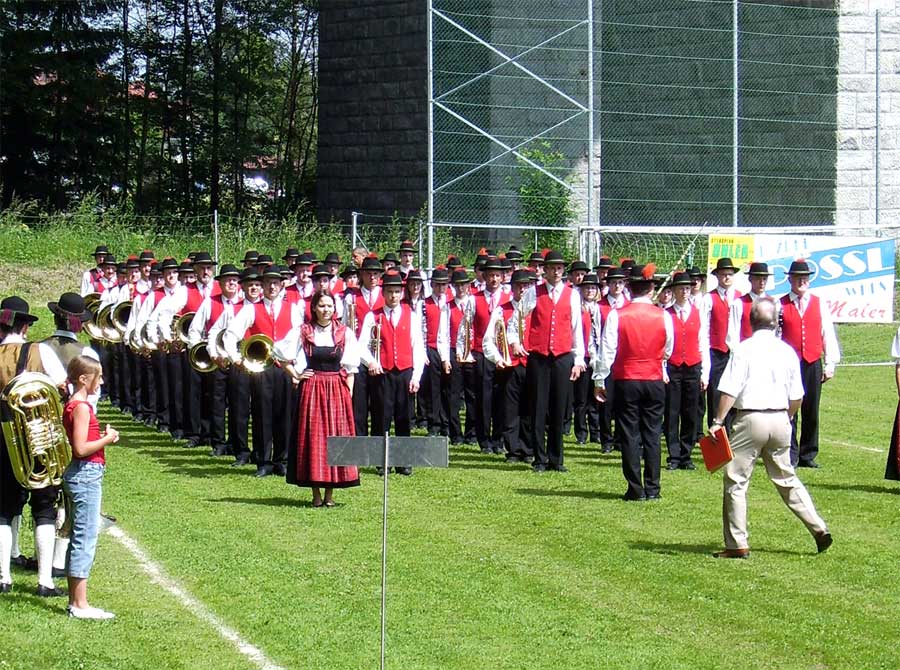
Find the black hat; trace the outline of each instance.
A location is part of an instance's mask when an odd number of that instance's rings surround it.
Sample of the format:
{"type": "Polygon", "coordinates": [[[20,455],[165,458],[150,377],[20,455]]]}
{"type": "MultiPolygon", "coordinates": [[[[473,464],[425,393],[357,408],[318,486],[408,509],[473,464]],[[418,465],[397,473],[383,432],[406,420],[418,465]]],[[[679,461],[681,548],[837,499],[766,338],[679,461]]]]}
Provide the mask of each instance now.
{"type": "Polygon", "coordinates": [[[450,279],[449,274],[446,269],[441,267],[438,267],[433,270],[430,278],[433,283],[448,283],[450,279]]]}
{"type": "Polygon", "coordinates": [[[506,253],[505,257],[511,261],[516,261],[524,259],[524,254],[513,244],[506,253]]]}
{"type": "Polygon", "coordinates": [[[512,271],[512,263],[509,259],[504,256],[499,256],[499,262],[501,267],[503,271],[512,271]]]}
{"type": "Polygon", "coordinates": [[[627,275],[626,270],[620,267],[614,266],[609,269],[605,279],[609,280],[622,279],[627,279],[627,275]]]}
{"type": "Polygon", "coordinates": [[[544,255],[539,251],[534,251],[529,257],[529,263],[535,263],[544,264],[544,255]]]}
{"type": "Polygon", "coordinates": [[[154,260],[155,258],[154,252],[151,250],[142,250],[137,259],[141,262],[145,262],[154,260]]]}
{"type": "Polygon", "coordinates": [[[633,258],[621,258],[620,261],[620,267],[627,272],[632,267],[636,264],[633,258]]]}
{"type": "Polygon", "coordinates": [[[701,271],[699,267],[695,266],[691,266],[691,267],[687,269],[687,272],[692,279],[695,279],[704,277],[704,273],[701,271]]]}
{"type": "Polygon", "coordinates": [[[370,255],[363,259],[362,265],[359,269],[361,270],[377,272],[383,272],[384,268],[378,258],[370,255]]]}
{"type": "Polygon", "coordinates": [[[126,274],[128,270],[128,266],[126,262],[121,262],[117,264],[117,273],[120,274],[126,274]]]}
{"type": "Polygon", "coordinates": [[[394,252],[388,252],[383,255],[382,262],[389,261],[396,263],[400,262],[398,258],[394,252]]]}
{"type": "Polygon", "coordinates": [[[172,257],[166,257],[159,265],[160,272],[164,272],[171,269],[179,269],[179,265],[177,261],[172,257]]]}
{"type": "Polygon", "coordinates": [[[462,263],[457,256],[449,256],[447,260],[446,266],[449,271],[462,267],[462,263]]]}
{"type": "Polygon", "coordinates": [[[334,252],[329,252],[325,257],[323,262],[326,264],[340,264],[341,262],[340,258],[338,254],[334,252]]]}
{"type": "Polygon", "coordinates": [[[117,265],[116,257],[110,254],[107,254],[104,259],[102,263],[99,264],[102,266],[117,265]]]}
{"type": "Polygon", "coordinates": [[[406,281],[413,280],[424,281],[426,278],[425,273],[420,270],[415,269],[411,269],[404,277],[406,281]]]}
{"type": "Polygon", "coordinates": [[[410,252],[415,253],[416,249],[412,241],[408,240],[404,240],[401,244],[397,252],[399,253],[404,252],[410,252]]]}
{"type": "Polygon", "coordinates": [[[712,273],[715,274],[720,271],[725,270],[730,270],[736,272],[740,269],[733,265],[731,258],[724,257],[717,260],[716,266],[712,273]]]}
{"type": "Polygon", "coordinates": [[[382,287],[393,286],[403,286],[403,280],[399,272],[391,269],[386,271],[382,278],[382,287]]]}
{"type": "Polygon", "coordinates": [[[218,265],[217,261],[214,261],[209,253],[205,251],[201,251],[195,253],[193,260],[193,264],[205,264],[218,265]]]}
{"type": "Polygon", "coordinates": [[[771,276],[772,273],[769,272],[767,263],[763,262],[752,262],[746,272],[750,276],[771,276]]]}
{"type": "Polygon", "coordinates": [[[279,280],[283,279],[282,271],[282,267],[273,263],[274,264],[267,265],[261,274],[261,278],[278,278],[279,280]]]}
{"type": "Polygon", "coordinates": [[[92,255],[93,256],[95,256],[99,254],[108,254],[109,252],[108,247],[105,245],[97,245],[92,255]]]}
{"type": "Polygon", "coordinates": [[[298,249],[291,247],[286,250],[286,251],[282,259],[287,262],[294,258],[295,258],[301,255],[298,249]]]}
{"type": "Polygon", "coordinates": [[[595,269],[610,268],[614,266],[614,265],[610,257],[606,256],[602,256],[598,261],[597,265],[596,265],[595,269]]]}
{"type": "Polygon", "coordinates": [[[576,260],[571,263],[569,267],[568,272],[579,271],[583,271],[588,272],[591,270],[588,266],[584,261],[580,260],[576,260]]]}
{"type": "Polygon", "coordinates": [[[282,279],[291,279],[294,275],[293,271],[285,266],[276,266],[279,268],[282,279]]]}
{"type": "Polygon", "coordinates": [[[61,295],[58,302],[51,302],[47,303],[48,308],[53,314],[63,317],[76,317],[83,321],[90,321],[93,317],[91,312],[85,309],[85,305],[84,298],[77,293],[67,292],[61,295]]]}
{"type": "Polygon", "coordinates": [[[789,275],[808,276],[812,274],[812,271],[809,266],[808,262],[804,259],[797,259],[791,263],[790,267],[787,274],[789,275]]]}
{"type": "Polygon", "coordinates": [[[598,286],[601,284],[597,275],[593,273],[587,273],[583,278],[579,286],[590,286],[588,285],[598,286]]]}
{"type": "Polygon", "coordinates": [[[241,277],[241,272],[235,265],[231,264],[224,264],[221,268],[218,275],[214,278],[219,281],[228,277],[241,277]]]}
{"type": "Polygon", "coordinates": [[[481,267],[481,271],[503,271],[504,267],[498,257],[494,256],[486,258],[481,267]]]}
{"type": "Polygon", "coordinates": [[[543,259],[544,264],[561,264],[565,265],[565,261],[562,254],[555,250],[549,250],[543,259]]]}
{"type": "Polygon", "coordinates": [[[356,267],[352,265],[347,265],[340,273],[340,277],[344,279],[350,276],[355,275],[359,272],[356,267]]]}
{"type": "Polygon", "coordinates": [[[254,250],[247,250],[241,263],[256,263],[259,257],[258,251],[254,250]]]}
{"type": "Polygon", "coordinates": [[[162,274],[161,265],[159,262],[154,259],[150,263],[150,276],[158,275],[157,276],[162,274]]]}
{"type": "Polygon", "coordinates": [[[260,281],[260,276],[254,268],[246,268],[240,272],[240,282],[243,283],[249,281],[260,281]]]}
{"type": "Polygon", "coordinates": [[[198,254],[200,252],[194,251],[190,251],[187,257],[187,260],[191,260],[192,264],[195,258],[198,254]]]}
{"type": "Polygon", "coordinates": [[[470,283],[474,280],[468,273],[465,269],[457,269],[452,273],[451,278],[451,283],[455,284],[460,283],[470,283]]]}
{"type": "Polygon", "coordinates": [[[190,260],[185,260],[178,266],[178,270],[179,274],[186,273],[195,272],[193,264],[190,260]]]}
{"type": "Polygon", "coordinates": [[[315,260],[312,253],[308,253],[299,254],[293,263],[291,267],[295,267],[299,265],[307,265],[311,266],[315,264],[315,260]]]}
{"type": "Polygon", "coordinates": [[[313,267],[313,270],[311,275],[313,278],[318,277],[330,277],[331,275],[326,266],[321,264],[313,267]]]}
{"type": "Polygon", "coordinates": [[[650,282],[654,282],[654,274],[655,266],[651,264],[643,265],[635,264],[630,267],[628,278],[632,284],[639,283],[650,282]]]}
{"type": "Polygon", "coordinates": [[[134,256],[129,256],[126,262],[126,268],[130,269],[140,268],[140,262],[138,258],[134,256]]]}
{"type": "Polygon", "coordinates": [[[511,278],[511,284],[522,283],[530,283],[532,280],[533,273],[523,269],[519,269],[514,271],[511,278]]]}
{"type": "Polygon", "coordinates": [[[271,265],[274,263],[273,259],[270,255],[266,254],[261,254],[257,256],[255,261],[256,265],[271,265]]]}
{"type": "Polygon", "coordinates": [[[680,271],[682,272],[677,272],[673,275],[669,285],[673,287],[681,285],[686,285],[688,286],[692,284],[692,280],[690,274],[686,271],[680,271]]]}
{"type": "Polygon", "coordinates": [[[17,321],[29,324],[33,323],[38,320],[38,317],[29,313],[29,305],[23,298],[16,296],[10,296],[0,301],[0,325],[13,326],[17,321]]]}

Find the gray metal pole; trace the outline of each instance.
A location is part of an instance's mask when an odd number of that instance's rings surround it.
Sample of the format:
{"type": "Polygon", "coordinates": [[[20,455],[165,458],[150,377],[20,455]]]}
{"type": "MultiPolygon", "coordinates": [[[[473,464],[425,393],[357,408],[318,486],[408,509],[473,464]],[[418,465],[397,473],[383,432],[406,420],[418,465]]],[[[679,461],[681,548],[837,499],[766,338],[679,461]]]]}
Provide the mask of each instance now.
{"type": "Polygon", "coordinates": [[[739,0],[733,0],[733,129],[733,202],[732,223],[733,227],[738,227],[739,207],[739,178],[738,174],[739,166],[739,124],[738,120],[739,108],[739,96],[738,92],[739,80],[739,42],[738,38],[739,20],[739,0]]]}
{"type": "Polygon", "coordinates": [[[351,214],[351,249],[357,247],[358,231],[358,219],[359,213],[354,210],[351,214]]]}
{"type": "Polygon", "coordinates": [[[381,630],[380,669],[384,670],[385,666],[386,631],[386,603],[387,571],[387,544],[388,522],[388,484],[390,468],[389,453],[390,437],[387,431],[384,436],[383,485],[383,519],[382,552],[381,597],[381,630]]]}
{"type": "Polygon", "coordinates": [[[427,164],[428,176],[427,220],[428,226],[428,268],[430,269],[434,267],[434,132],[433,68],[433,0],[428,0],[427,5],[427,86],[428,112],[427,117],[428,149],[427,164]]]}
{"type": "MultiPolygon", "coordinates": [[[[588,66],[588,149],[587,182],[587,226],[591,227],[593,220],[593,172],[594,150],[594,32],[593,9],[594,0],[587,0],[587,8],[588,24],[587,28],[588,66]]],[[[585,237],[583,233],[581,239],[583,248],[580,257],[590,262],[590,247],[589,242],[585,245],[585,237]]]]}
{"type": "Polygon", "coordinates": [[[876,10],[875,15],[875,176],[875,225],[877,230],[879,228],[880,218],[880,122],[881,107],[880,102],[881,96],[880,92],[881,84],[881,47],[880,43],[881,35],[881,15],[880,10],[876,10]]]}
{"type": "Polygon", "coordinates": [[[214,260],[219,261],[219,231],[218,210],[216,209],[213,213],[214,241],[214,260]]]}

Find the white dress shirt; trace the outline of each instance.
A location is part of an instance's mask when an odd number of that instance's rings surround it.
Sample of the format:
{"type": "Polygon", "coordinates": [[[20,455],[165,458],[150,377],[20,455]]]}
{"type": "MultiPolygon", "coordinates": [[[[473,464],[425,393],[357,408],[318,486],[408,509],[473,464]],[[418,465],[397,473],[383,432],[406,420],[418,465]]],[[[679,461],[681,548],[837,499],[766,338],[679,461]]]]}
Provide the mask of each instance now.
{"type": "Polygon", "coordinates": [[[718,390],[735,398],[734,408],[741,410],[788,410],[790,400],[800,400],[804,395],[798,357],[792,347],[778,339],[773,330],[758,330],[749,338],[740,343],[732,350],[730,358],[718,385],[718,390]]]}
{"type": "MultiPolygon", "coordinates": [[[[835,328],[831,315],[827,308],[825,301],[820,298],[818,302],[819,306],[821,327],[821,333],[824,349],[824,371],[830,375],[834,374],[837,365],[840,361],[841,356],[835,328]]],[[[811,293],[807,292],[802,299],[792,291],[788,295],[802,316],[810,302],[811,293]]]]}
{"type": "MultiPolygon", "coordinates": [[[[382,314],[391,320],[392,325],[396,326],[401,313],[401,306],[397,306],[392,310],[386,307],[376,312],[368,312],[363,321],[361,333],[359,340],[360,362],[367,367],[376,362],[370,348],[372,331],[376,323],[375,318],[376,314],[382,314]]],[[[418,384],[421,378],[425,366],[426,354],[422,333],[421,320],[418,314],[411,310],[411,320],[410,324],[413,370],[411,382],[418,384]]]]}
{"type": "MultiPolygon", "coordinates": [[[[41,362],[44,372],[52,381],[54,385],[61,386],[67,382],[67,374],[60,360],[54,351],[46,344],[41,342],[37,344],[41,362]]],[[[2,344],[24,344],[28,341],[21,334],[15,333],[10,333],[3,339],[2,344]]]]}
{"type": "MultiPolygon", "coordinates": [[[[600,355],[592,363],[593,371],[592,378],[596,387],[603,388],[616,357],[618,345],[618,332],[619,310],[610,310],[601,337],[600,355]]],[[[674,344],[674,330],[670,314],[662,309],[664,327],[666,335],[662,371],[663,377],[667,378],[666,367],[666,362],[673,350],[674,344]]],[[[649,296],[643,296],[632,299],[633,303],[653,304],[649,296]]]]}
{"type": "MultiPolygon", "coordinates": [[[[224,349],[228,357],[234,362],[240,359],[239,344],[247,330],[255,323],[256,309],[253,303],[245,303],[241,309],[230,322],[222,335],[224,349]]],[[[282,309],[291,309],[291,316],[292,330],[298,328],[303,322],[305,316],[304,312],[305,306],[304,302],[292,303],[286,302],[281,294],[274,300],[262,299],[265,308],[272,316],[273,323],[280,315],[282,309]]],[[[284,336],[288,337],[290,333],[284,336]]]]}
{"type": "MultiPolygon", "coordinates": [[[[579,291],[573,288],[570,292],[571,326],[572,346],[571,350],[574,356],[573,366],[585,367],[585,351],[582,327],[582,305],[579,291]]],[[[527,317],[534,309],[536,305],[536,286],[531,286],[524,292],[521,299],[523,315],[527,317]]],[[[554,286],[544,282],[552,300],[557,303],[566,285],[562,280],[554,286]]],[[[507,330],[509,345],[519,344],[518,329],[511,330],[507,330]]]]}

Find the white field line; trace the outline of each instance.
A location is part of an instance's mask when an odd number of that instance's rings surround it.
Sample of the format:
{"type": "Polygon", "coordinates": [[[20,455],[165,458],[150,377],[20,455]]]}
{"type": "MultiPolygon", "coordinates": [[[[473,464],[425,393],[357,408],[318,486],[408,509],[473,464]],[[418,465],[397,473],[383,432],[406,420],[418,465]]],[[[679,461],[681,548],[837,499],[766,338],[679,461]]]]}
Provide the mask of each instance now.
{"type": "Polygon", "coordinates": [[[867,447],[851,443],[844,442],[831,439],[828,439],[823,442],[835,445],[849,448],[853,448],[866,451],[877,453],[885,453],[886,450],[877,448],[867,447]]]}
{"type": "Polygon", "coordinates": [[[227,625],[200,601],[189,593],[175,580],[167,575],[161,566],[150,558],[130,536],[117,526],[112,526],[106,530],[129,551],[152,581],[158,584],[180,601],[183,606],[198,618],[214,627],[221,637],[230,642],[260,670],[283,670],[279,665],[268,659],[262,651],[242,638],[238,632],[227,625]]]}

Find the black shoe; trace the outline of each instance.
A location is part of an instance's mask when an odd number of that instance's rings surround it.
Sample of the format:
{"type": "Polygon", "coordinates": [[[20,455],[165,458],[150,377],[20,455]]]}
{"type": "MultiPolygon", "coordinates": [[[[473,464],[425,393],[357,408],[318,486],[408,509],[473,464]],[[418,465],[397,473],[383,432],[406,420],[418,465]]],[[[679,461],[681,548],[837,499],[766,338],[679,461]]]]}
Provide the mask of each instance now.
{"type": "Polygon", "coordinates": [[[681,464],[680,469],[685,470],[696,470],[696,466],[692,461],[688,461],[686,462],[681,464]]]}
{"type": "Polygon", "coordinates": [[[497,445],[492,448],[492,452],[497,455],[502,455],[505,451],[503,447],[499,445],[497,445]]]}
{"type": "Polygon", "coordinates": [[[248,464],[250,460],[249,456],[238,456],[235,461],[231,465],[231,467],[240,467],[248,464]]]}
{"type": "Polygon", "coordinates": [[[588,438],[591,443],[600,444],[602,441],[598,435],[592,435],[588,438]]]}
{"type": "Polygon", "coordinates": [[[395,467],[395,473],[400,475],[407,476],[412,476],[412,467],[395,467]]]}
{"type": "Polygon", "coordinates": [[[646,500],[657,500],[661,499],[661,494],[658,492],[652,494],[648,494],[645,496],[646,500]]]}
{"type": "Polygon", "coordinates": [[[533,472],[537,473],[541,473],[545,472],[547,468],[544,464],[536,463],[532,465],[533,472]]]}
{"type": "Polygon", "coordinates": [[[526,456],[522,458],[522,462],[523,462],[530,465],[534,463],[534,459],[533,456],[526,456]]]}
{"type": "Polygon", "coordinates": [[[376,474],[381,477],[383,477],[385,473],[385,469],[384,468],[380,466],[376,466],[376,474]]]}
{"type": "Polygon", "coordinates": [[[184,445],[184,448],[195,448],[199,446],[199,440],[198,440],[194,438],[190,438],[192,439],[188,439],[184,445]]]}
{"type": "Polygon", "coordinates": [[[211,456],[218,457],[228,455],[229,451],[227,445],[219,445],[221,446],[214,447],[211,452],[211,456]]]}
{"type": "Polygon", "coordinates": [[[160,433],[168,433],[169,431],[168,426],[164,424],[157,424],[156,427],[156,431],[160,433]]]}
{"type": "Polygon", "coordinates": [[[624,501],[646,501],[647,498],[643,495],[635,495],[630,493],[626,493],[620,498],[624,501]]]}
{"type": "Polygon", "coordinates": [[[7,593],[11,592],[12,588],[12,584],[10,583],[0,583],[0,594],[7,593]]]}
{"type": "Polygon", "coordinates": [[[273,466],[259,466],[255,474],[255,477],[262,478],[273,475],[274,471],[273,466]]]}
{"type": "Polygon", "coordinates": [[[54,567],[52,569],[51,576],[55,579],[60,579],[68,577],[65,569],[61,569],[54,567]]]}
{"type": "Polygon", "coordinates": [[[184,439],[184,434],[182,430],[177,429],[170,431],[170,434],[173,440],[180,440],[184,439]]]}
{"type": "Polygon", "coordinates": [[[514,454],[508,454],[505,459],[507,463],[519,463],[525,460],[521,457],[514,454]]]}
{"type": "Polygon", "coordinates": [[[548,469],[550,469],[557,472],[564,473],[568,472],[568,470],[565,466],[561,465],[555,465],[557,466],[552,466],[548,469]]]}
{"type": "Polygon", "coordinates": [[[40,597],[61,597],[66,595],[65,592],[55,587],[46,587],[42,585],[38,585],[36,595],[40,597]]]}
{"type": "Polygon", "coordinates": [[[19,556],[11,558],[11,565],[33,571],[37,571],[37,563],[36,559],[27,557],[20,554],[19,556]]]}
{"type": "Polygon", "coordinates": [[[576,445],[581,446],[587,445],[586,444],[586,440],[582,439],[577,439],[576,441],[576,445]]]}
{"type": "Polygon", "coordinates": [[[798,463],[797,467],[817,469],[821,468],[821,465],[814,460],[810,461],[802,461],[798,463]]]}
{"type": "Polygon", "coordinates": [[[456,438],[458,439],[451,439],[450,441],[450,445],[455,446],[463,445],[464,441],[461,439],[456,438]]]}
{"type": "Polygon", "coordinates": [[[679,464],[675,462],[668,462],[666,466],[666,470],[670,471],[674,471],[679,469],[679,464]]]}
{"type": "Polygon", "coordinates": [[[491,448],[489,447],[482,447],[480,450],[482,454],[492,454],[493,452],[491,448]]]}
{"type": "Polygon", "coordinates": [[[282,476],[286,476],[286,466],[282,464],[277,464],[273,466],[273,471],[275,475],[282,476]]]}
{"type": "Polygon", "coordinates": [[[612,453],[613,449],[613,447],[609,445],[602,445],[601,449],[601,453],[604,454],[608,454],[612,453]]]}
{"type": "Polygon", "coordinates": [[[833,539],[830,533],[826,531],[818,534],[814,536],[817,548],[817,553],[822,553],[826,551],[833,543],[833,539]]]}

